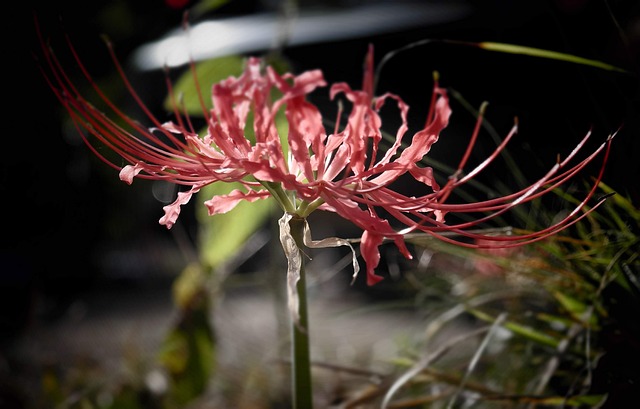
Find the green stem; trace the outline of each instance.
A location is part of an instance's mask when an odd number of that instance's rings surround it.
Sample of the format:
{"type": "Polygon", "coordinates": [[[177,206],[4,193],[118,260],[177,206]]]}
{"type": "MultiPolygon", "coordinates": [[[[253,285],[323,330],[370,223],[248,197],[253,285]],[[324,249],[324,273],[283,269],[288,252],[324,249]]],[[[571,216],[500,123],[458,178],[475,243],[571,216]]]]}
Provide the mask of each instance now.
{"type": "MultiPolygon", "coordinates": [[[[297,289],[299,301],[299,323],[291,322],[292,334],[292,377],[293,409],[310,409],[313,407],[312,398],[312,386],[310,356],[308,318],[306,285],[304,255],[300,250],[302,260],[300,270],[300,277],[297,285],[297,289]]],[[[289,221],[290,231],[299,249],[302,248],[305,222],[302,218],[294,217],[289,221]]]]}
{"type": "Polygon", "coordinates": [[[296,213],[302,217],[305,218],[314,211],[325,202],[322,198],[319,198],[310,203],[306,202],[302,203],[298,208],[296,213]]]}
{"type": "Polygon", "coordinates": [[[295,213],[295,208],[291,201],[287,196],[285,192],[279,184],[271,182],[259,181],[271,194],[271,195],[279,204],[282,209],[286,212],[291,213],[295,213]]]}

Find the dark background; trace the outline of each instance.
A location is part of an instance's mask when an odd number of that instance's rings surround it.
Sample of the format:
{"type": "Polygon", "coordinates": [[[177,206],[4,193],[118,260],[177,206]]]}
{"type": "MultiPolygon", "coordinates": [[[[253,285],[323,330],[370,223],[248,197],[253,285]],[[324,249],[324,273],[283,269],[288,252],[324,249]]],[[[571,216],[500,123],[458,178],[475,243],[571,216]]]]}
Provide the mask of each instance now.
{"type": "MultiPolygon", "coordinates": [[[[161,204],[152,198],[150,184],[136,182],[131,188],[118,180],[117,173],[97,161],[86,148],[64,132],[65,116],[40,74],[38,59],[41,54],[34,27],[33,12],[56,49],[65,49],[62,33],[67,32],[96,79],[112,76],[115,71],[99,35],[109,34],[122,61],[140,44],[156,39],[181,23],[182,11],[155,0],[123,2],[34,2],[13,15],[19,16],[16,39],[8,41],[18,49],[4,57],[7,68],[3,134],[5,141],[2,163],[1,192],[5,204],[0,267],[0,341],[8,347],[39,322],[59,318],[77,297],[99,288],[127,288],[152,276],[156,286],[168,286],[173,276],[151,274],[158,268],[149,257],[133,258],[133,266],[105,266],[103,252],[171,242],[171,235],[156,222],[162,214],[161,204]],[[112,25],[106,11],[118,5],[129,8],[131,20],[112,25]]],[[[424,38],[511,43],[569,53],[614,64],[631,72],[621,74],[573,64],[433,43],[398,55],[384,68],[377,92],[394,91],[411,106],[411,123],[418,127],[428,107],[434,69],[440,72],[441,85],[457,90],[476,108],[485,100],[490,102],[487,118],[505,136],[517,115],[521,131],[511,147],[524,171],[533,178],[553,164],[558,153],[566,155],[591,126],[595,134],[591,149],[620,127],[603,180],[616,190],[639,204],[640,148],[640,103],[638,91],[638,53],[640,45],[640,11],[637,1],[557,0],[537,1],[467,1],[472,13],[460,21],[409,29],[398,33],[285,49],[285,53],[296,72],[313,68],[322,69],[328,82],[347,81],[356,86],[360,84],[362,63],[368,42],[376,46],[376,62],[390,51],[424,38]]],[[[450,141],[433,150],[439,159],[455,166],[474,119],[454,102],[450,141]]],[[[165,91],[162,73],[132,73],[147,101],[161,100],[165,91]]],[[[233,15],[263,11],[267,7],[259,1],[233,1],[216,12],[220,15],[233,15]]],[[[336,7],[353,2],[335,1],[326,2],[336,7]]]]}
{"type": "MultiPolygon", "coordinates": [[[[411,107],[411,122],[419,124],[427,109],[434,69],[440,72],[442,85],[459,91],[475,108],[484,100],[490,103],[487,117],[502,135],[506,134],[516,115],[520,119],[520,134],[511,146],[523,169],[539,172],[552,164],[558,153],[565,155],[591,127],[595,133],[591,147],[600,144],[608,134],[622,127],[614,143],[604,181],[638,203],[639,147],[637,58],[639,43],[638,4],[633,1],[560,1],[466,2],[474,12],[462,20],[373,37],[298,47],[284,50],[295,71],[321,67],[329,83],[346,80],[357,87],[360,83],[362,63],[368,42],[375,44],[377,61],[388,52],[418,40],[428,38],[512,43],[569,53],[607,62],[631,71],[626,75],[579,65],[434,43],[399,54],[386,65],[377,90],[398,93],[411,107]]],[[[102,267],[96,264],[96,248],[112,241],[137,241],[142,237],[168,234],[157,223],[162,207],[151,198],[144,183],[132,188],[118,181],[116,173],[99,162],[75,139],[63,134],[64,114],[39,72],[37,58],[40,52],[34,28],[33,11],[56,49],[65,50],[62,34],[67,32],[96,79],[116,73],[99,35],[106,33],[111,38],[122,62],[136,46],[155,39],[181,23],[182,11],[159,2],[139,1],[126,3],[133,20],[110,26],[107,11],[119,2],[96,1],[81,7],[69,2],[35,3],[22,14],[26,41],[20,44],[20,60],[9,62],[18,77],[7,75],[8,86],[19,85],[18,91],[7,94],[10,105],[4,120],[11,129],[4,132],[9,147],[3,156],[2,191],[6,205],[2,253],[2,283],[10,297],[5,297],[1,323],[4,335],[22,331],[32,317],[31,297],[42,292],[60,302],[61,307],[98,276],[102,267]]],[[[440,142],[433,155],[454,166],[473,120],[455,102],[451,129],[461,131],[455,142],[440,142]]],[[[161,73],[131,73],[139,82],[146,101],[162,100],[165,90],[161,73]]],[[[216,12],[220,15],[235,15],[265,10],[265,5],[256,1],[233,1],[216,12]]]]}

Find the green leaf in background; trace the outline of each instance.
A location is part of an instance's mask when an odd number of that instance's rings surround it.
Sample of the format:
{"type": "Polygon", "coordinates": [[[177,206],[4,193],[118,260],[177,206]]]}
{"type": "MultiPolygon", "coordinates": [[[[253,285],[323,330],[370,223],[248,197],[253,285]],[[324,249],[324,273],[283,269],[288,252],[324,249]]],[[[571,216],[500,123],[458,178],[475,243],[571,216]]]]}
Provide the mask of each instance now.
{"type": "MultiPolygon", "coordinates": [[[[272,198],[251,203],[241,202],[230,212],[213,216],[208,216],[206,206],[199,206],[197,212],[200,229],[199,243],[201,262],[208,268],[214,269],[240,251],[246,240],[262,226],[270,214],[274,204],[272,198]]],[[[226,183],[214,183],[202,189],[198,194],[201,201],[207,200],[216,195],[225,194],[234,189],[241,188],[240,184],[226,183]]]]}
{"type": "MultiPolygon", "coordinates": [[[[617,207],[626,215],[630,216],[637,221],[640,222],[640,208],[636,208],[630,199],[620,194],[614,194],[611,198],[617,207]]],[[[603,182],[599,182],[599,188],[602,189],[605,194],[611,194],[616,193],[614,190],[603,182]]],[[[625,224],[626,223],[622,223],[618,225],[618,227],[627,229],[630,227],[625,224]]],[[[616,221],[620,222],[620,218],[617,218],[616,221]]]]}
{"type": "MultiPolygon", "coordinates": [[[[199,62],[195,64],[195,73],[204,105],[207,109],[211,109],[212,105],[211,97],[212,85],[226,79],[231,76],[237,77],[241,75],[245,66],[245,58],[237,55],[230,55],[199,62]]],[[[181,112],[185,112],[189,115],[202,116],[203,112],[197,85],[192,69],[188,69],[173,83],[173,97],[181,112]]],[[[276,72],[281,73],[289,71],[289,65],[285,59],[276,55],[264,56],[264,62],[274,68],[276,72]]],[[[173,111],[171,95],[169,95],[165,98],[164,105],[165,109],[173,111]]]]}
{"type": "MultiPolygon", "coordinates": [[[[199,256],[198,262],[188,265],[174,282],[173,290],[174,302],[180,312],[179,319],[166,336],[159,357],[160,362],[170,375],[171,386],[168,398],[170,408],[179,408],[204,392],[214,367],[215,357],[215,340],[211,323],[210,299],[215,285],[213,272],[222,264],[240,252],[248,238],[261,228],[272,213],[275,201],[268,199],[251,203],[241,202],[230,212],[209,217],[206,206],[198,206],[196,212],[199,228],[198,246],[199,256]]],[[[244,67],[244,58],[237,56],[227,56],[195,64],[196,79],[190,69],[178,79],[173,88],[175,101],[168,97],[164,105],[170,109],[173,102],[180,105],[179,110],[189,115],[202,116],[202,103],[207,109],[211,108],[211,85],[232,76],[240,76],[244,67]],[[196,83],[200,88],[203,103],[196,89],[196,83]]],[[[197,201],[203,202],[215,196],[228,194],[235,189],[245,189],[241,184],[219,182],[203,187],[198,194],[197,201]]],[[[282,109],[276,114],[275,123],[286,151],[288,127],[285,115],[282,109]]],[[[253,113],[250,111],[244,135],[250,140],[255,140],[253,125],[253,113]]],[[[275,58],[276,67],[286,69],[286,63],[275,58]]]]}
{"type": "MultiPolygon", "coordinates": [[[[195,66],[195,73],[199,87],[203,102],[207,109],[211,109],[212,105],[211,96],[211,88],[213,84],[221,81],[231,76],[238,76],[242,73],[244,66],[244,58],[236,55],[232,55],[199,62],[195,66]]],[[[203,111],[197,89],[193,73],[190,69],[183,73],[173,86],[173,93],[180,110],[185,112],[190,115],[202,116],[203,111]]],[[[164,107],[168,110],[173,110],[171,96],[167,96],[164,102],[164,107]]]]}
{"type": "Polygon", "coordinates": [[[215,364],[215,341],[210,320],[208,295],[205,290],[194,295],[189,307],[182,310],[178,322],[170,331],[166,337],[159,353],[159,360],[170,376],[170,391],[168,399],[171,407],[181,408],[188,402],[202,394],[205,390],[208,383],[215,364]]]}
{"type": "Polygon", "coordinates": [[[172,286],[174,303],[180,310],[186,310],[190,308],[198,301],[198,297],[203,293],[209,293],[209,279],[210,275],[205,272],[199,263],[192,263],[187,265],[174,282],[172,286]]]}
{"type": "MultiPolygon", "coordinates": [[[[214,269],[240,251],[246,240],[262,227],[276,205],[272,198],[249,203],[242,201],[230,212],[209,217],[205,206],[198,206],[196,212],[199,228],[199,247],[201,263],[207,268],[214,269]]],[[[198,201],[203,202],[215,196],[227,194],[235,189],[244,189],[239,183],[213,183],[203,188],[198,194],[198,201]]],[[[288,130],[287,122],[284,114],[281,110],[276,116],[275,120],[286,154],[286,138],[288,130]]],[[[247,139],[254,140],[251,116],[247,122],[245,131],[247,139]]]]}
{"type": "Polygon", "coordinates": [[[574,319],[585,325],[588,325],[592,327],[597,327],[598,321],[596,314],[589,314],[589,306],[582,301],[569,295],[565,292],[557,291],[553,291],[553,295],[563,308],[565,308],[574,319]]]}

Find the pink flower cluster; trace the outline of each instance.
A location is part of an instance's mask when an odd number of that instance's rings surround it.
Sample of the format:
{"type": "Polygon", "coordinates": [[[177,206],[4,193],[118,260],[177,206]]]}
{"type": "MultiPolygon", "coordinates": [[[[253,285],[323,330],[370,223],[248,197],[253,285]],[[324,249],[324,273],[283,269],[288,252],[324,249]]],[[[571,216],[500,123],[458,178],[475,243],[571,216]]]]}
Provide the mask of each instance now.
{"type": "Polygon", "coordinates": [[[472,229],[520,204],[537,198],[570,179],[604,150],[608,154],[611,138],[584,159],[570,164],[589,136],[585,137],[566,159],[560,161],[541,178],[525,189],[501,197],[470,203],[446,203],[451,192],[473,178],[500,154],[518,128],[515,124],[504,140],[486,160],[471,170],[463,171],[480,130],[480,117],[456,173],[441,187],[436,181],[432,168],[422,165],[423,160],[448,124],[452,113],[446,90],[435,81],[428,114],[424,126],[412,135],[408,135],[407,113],[410,107],[395,94],[373,95],[374,73],[373,47],[367,53],[362,90],[355,90],[343,82],[330,86],[330,98],[341,96],[350,101],[351,109],[343,126],[339,117],[335,129],[325,129],[322,113],[305,97],[316,89],[327,85],[320,70],[281,75],[257,58],[249,58],[243,74],[212,85],[212,109],[202,108],[207,130],[200,134],[175,103],[172,121],[162,123],[150,113],[129,83],[115,57],[114,61],[128,89],[147,115],[152,127],[147,128],[121,111],[96,85],[73,50],[78,65],[103,101],[112,111],[112,117],[97,109],[80,94],[55,56],[43,47],[50,72],[45,74],[51,87],[72,118],[88,146],[107,163],[120,170],[120,179],[130,184],[135,177],[167,181],[186,186],[173,203],[165,207],[160,223],[171,229],[180,213],[180,207],[204,186],[212,183],[237,182],[243,187],[228,194],[212,197],[204,203],[211,215],[228,212],[241,201],[254,201],[274,196],[285,212],[304,218],[316,210],[334,212],[363,230],[359,248],[367,267],[367,283],[373,284],[383,279],[374,272],[380,260],[379,247],[385,239],[392,240],[403,255],[411,258],[403,237],[410,232],[422,232],[442,240],[472,247],[512,247],[542,239],[561,230],[585,215],[581,210],[595,191],[596,186],[570,215],[545,229],[520,235],[493,236],[479,233],[472,229]],[[380,110],[389,101],[398,107],[401,124],[390,147],[383,149],[380,110]],[[425,187],[415,196],[405,196],[392,186],[404,174],[425,187]],[[445,224],[445,216],[451,212],[481,214],[475,221],[445,224]],[[95,149],[97,143],[104,144],[129,164],[121,168],[95,149]],[[280,135],[275,124],[276,113],[283,109],[288,123],[288,135],[280,135]],[[255,140],[245,137],[245,126],[252,126],[255,140]]]}

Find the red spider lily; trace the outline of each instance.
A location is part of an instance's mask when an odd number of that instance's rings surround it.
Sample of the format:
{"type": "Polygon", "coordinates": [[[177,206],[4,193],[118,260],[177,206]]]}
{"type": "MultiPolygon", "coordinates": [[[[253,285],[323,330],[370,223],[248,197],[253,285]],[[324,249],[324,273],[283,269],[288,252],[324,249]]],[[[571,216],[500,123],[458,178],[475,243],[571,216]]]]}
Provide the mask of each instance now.
{"type": "Polygon", "coordinates": [[[447,92],[435,82],[425,126],[408,140],[408,147],[401,148],[408,130],[407,117],[409,108],[399,96],[388,93],[377,97],[373,95],[374,71],[372,46],[367,54],[362,90],[354,90],[344,82],[330,87],[331,99],[342,93],[351,104],[352,109],[344,126],[327,131],[318,108],[306,100],[307,95],[326,84],[321,71],[315,70],[296,75],[280,75],[256,58],[248,59],[244,73],[212,85],[212,110],[201,104],[207,130],[200,136],[188,118],[174,102],[173,120],[162,123],[153,116],[129,83],[110,45],[109,50],[127,88],[147,116],[153,128],[145,127],[124,113],[97,87],[70,43],[69,45],[80,69],[119,122],[94,107],[80,94],[59,62],[47,47],[42,47],[50,70],[45,75],[49,84],[70,115],[87,145],[104,161],[120,171],[120,179],[130,184],[135,177],[169,181],[189,188],[179,193],[175,202],[165,207],[160,223],[170,229],[180,214],[180,207],[204,186],[212,183],[239,182],[243,188],[204,201],[210,215],[228,212],[241,200],[252,201],[274,196],[285,212],[304,219],[315,210],[334,212],[363,229],[359,247],[367,266],[367,282],[371,285],[383,279],[374,273],[380,259],[379,247],[385,239],[393,241],[404,256],[412,258],[403,239],[408,232],[422,232],[444,241],[469,247],[508,248],[541,240],[569,226],[597,207],[598,203],[586,212],[580,212],[592,196],[602,176],[612,137],[583,159],[571,164],[589,138],[590,132],[565,159],[555,164],[544,176],[528,187],[512,194],[473,203],[446,203],[452,192],[472,179],[496,158],[517,131],[517,123],[489,157],[476,167],[462,175],[479,133],[482,117],[478,118],[467,149],[455,172],[442,187],[437,184],[432,169],[420,164],[449,122],[451,111],[447,92]],[[565,218],[542,230],[516,235],[491,236],[473,229],[519,205],[540,197],[570,179],[586,166],[604,149],[604,162],[596,181],[584,200],[565,218]],[[388,100],[396,104],[402,121],[392,145],[383,153],[380,144],[382,140],[380,110],[388,100]],[[393,189],[392,184],[407,174],[425,187],[423,196],[409,197],[393,189]],[[129,164],[122,167],[103,156],[95,147],[96,142],[106,145],[129,164]],[[444,217],[449,213],[480,213],[475,221],[447,224],[444,217]],[[282,140],[275,126],[275,115],[282,107],[288,122],[288,137],[282,140]],[[251,110],[253,114],[254,141],[248,139],[243,132],[251,110]],[[272,100],[272,89],[277,89],[282,95],[272,100]]]}

